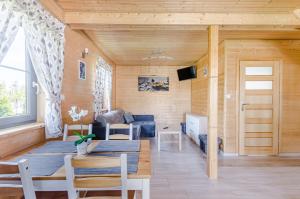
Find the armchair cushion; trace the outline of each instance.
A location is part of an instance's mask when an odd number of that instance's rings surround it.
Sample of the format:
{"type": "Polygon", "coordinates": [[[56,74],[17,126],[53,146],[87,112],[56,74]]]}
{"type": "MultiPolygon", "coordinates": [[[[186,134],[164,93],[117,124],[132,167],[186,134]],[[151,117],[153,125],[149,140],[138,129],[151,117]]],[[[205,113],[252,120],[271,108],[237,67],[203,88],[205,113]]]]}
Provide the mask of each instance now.
{"type": "Polygon", "coordinates": [[[132,114],[129,112],[125,112],[124,114],[124,118],[126,123],[129,124],[135,121],[132,114]]]}

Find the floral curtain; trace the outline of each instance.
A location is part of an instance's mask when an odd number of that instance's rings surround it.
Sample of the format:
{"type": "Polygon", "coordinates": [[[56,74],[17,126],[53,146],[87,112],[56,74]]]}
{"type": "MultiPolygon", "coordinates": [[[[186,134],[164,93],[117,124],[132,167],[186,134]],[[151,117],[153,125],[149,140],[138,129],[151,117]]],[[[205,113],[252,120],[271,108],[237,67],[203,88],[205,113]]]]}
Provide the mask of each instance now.
{"type": "Polygon", "coordinates": [[[111,67],[108,63],[107,64],[103,58],[99,57],[97,61],[96,68],[96,80],[95,84],[94,101],[94,105],[95,117],[102,114],[105,111],[110,111],[111,109],[112,83],[112,71],[111,67]]]}
{"type": "MultiPolygon", "coordinates": [[[[61,96],[64,62],[64,24],[59,21],[50,14],[35,0],[5,0],[5,5],[9,6],[9,13],[11,13],[21,16],[15,25],[21,22],[25,31],[27,47],[28,50],[39,82],[45,93],[46,97],[46,108],[45,115],[46,137],[59,137],[62,133],[61,96]]],[[[0,30],[2,30],[3,26],[0,26],[0,30]]]]}
{"type": "Polygon", "coordinates": [[[0,1],[0,62],[2,61],[9,49],[16,36],[18,31],[21,24],[21,15],[18,13],[13,12],[11,8],[12,4],[11,4],[6,1],[0,1]]]}

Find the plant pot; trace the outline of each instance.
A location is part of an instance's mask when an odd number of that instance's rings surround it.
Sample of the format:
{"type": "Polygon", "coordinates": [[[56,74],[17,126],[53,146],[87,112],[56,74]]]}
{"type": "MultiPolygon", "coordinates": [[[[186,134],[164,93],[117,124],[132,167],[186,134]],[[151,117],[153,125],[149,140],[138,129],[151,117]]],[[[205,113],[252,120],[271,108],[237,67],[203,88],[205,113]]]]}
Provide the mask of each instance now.
{"type": "Polygon", "coordinates": [[[81,144],[77,145],[77,154],[79,155],[83,155],[87,154],[87,146],[88,146],[87,142],[82,142],[81,144]]]}

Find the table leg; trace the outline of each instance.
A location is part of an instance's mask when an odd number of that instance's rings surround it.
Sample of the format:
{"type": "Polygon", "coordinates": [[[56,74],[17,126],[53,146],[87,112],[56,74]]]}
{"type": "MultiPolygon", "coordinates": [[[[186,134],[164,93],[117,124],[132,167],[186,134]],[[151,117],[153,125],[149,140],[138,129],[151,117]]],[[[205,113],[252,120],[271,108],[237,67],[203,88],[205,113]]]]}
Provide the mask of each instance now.
{"type": "Polygon", "coordinates": [[[182,135],[180,131],[179,133],[179,151],[183,150],[182,149],[182,135]]]}
{"type": "Polygon", "coordinates": [[[150,179],[143,179],[143,184],[142,195],[142,199],[150,199],[150,179]]]}
{"type": "Polygon", "coordinates": [[[158,151],[160,151],[160,138],[161,140],[160,136],[161,136],[159,132],[158,133],[157,139],[158,151]]]}

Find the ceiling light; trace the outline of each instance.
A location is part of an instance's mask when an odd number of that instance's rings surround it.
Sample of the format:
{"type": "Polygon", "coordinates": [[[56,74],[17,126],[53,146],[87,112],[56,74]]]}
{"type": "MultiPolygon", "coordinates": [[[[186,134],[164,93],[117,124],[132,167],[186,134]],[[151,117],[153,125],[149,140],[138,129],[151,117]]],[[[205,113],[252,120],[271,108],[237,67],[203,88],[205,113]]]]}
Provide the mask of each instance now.
{"type": "Polygon", "coordinates": [[[150,56],[148,56],[141,59],[145,61],[146,60],[174,60],[174,58],[170,56],[164,55],[163,56],[163,51],[160,49],[156,50],[155,50],[151,52],[150,56]]]}
{"type": "Polygon", "coordinates": [[[294,11],[294,15],[300,19],[300,9],[295,9],[294,11]]]}

